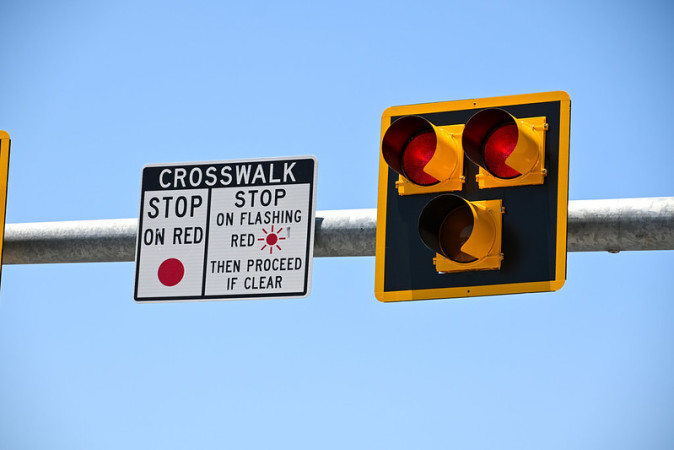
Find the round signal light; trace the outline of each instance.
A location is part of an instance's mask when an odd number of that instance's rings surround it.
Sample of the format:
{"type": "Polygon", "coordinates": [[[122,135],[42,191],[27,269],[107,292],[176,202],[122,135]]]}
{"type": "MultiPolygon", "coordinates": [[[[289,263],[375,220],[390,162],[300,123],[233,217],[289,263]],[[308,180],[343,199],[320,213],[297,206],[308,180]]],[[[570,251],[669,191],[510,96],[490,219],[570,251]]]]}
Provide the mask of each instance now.
{"type": "Polygon", "coordinates": [[[423,170],[435,154],[437,147],[437,137],[433,125],[425,119],[419,116],[405,116],[395,121],[385,133],[382,142],[382,153],[385,161],[391,168],[415,184],[426,186],[438,183],[438,179],[423,170]]]}
{"type": "Polygon", "coordinates": [[[425,131],[411,138],[404,149],[402,155],[402,169],[406,177],[415,184],[424,185],[431,185],[440,181],[425,172],[424,169],[435,153],[437,141],[435,133],[431,131],[425,131]]]}
{"type": "Polygon", "coordinates": [[[485,139],[483,145],[483,156],[487,170],[497,177],[507,179],[513,178],[521,175],[521,173],[506,164],[506,160],[514,150],[518,139],[518,127],[513,123],[508,123],[495,128],[485,139]]]}
{"type": "Polygon", "coordinates": [[[465,263],[477,260],[475,257],[461,251],[461,249],[471,235],[474,224],[474,218],[471,208],[467,205],[461,205],[449,211],[439,227],[439,243],[442,254],[453,261],[465,263]]]}
{"type": "Polygon", "coordinates": [[[480,166],[498,178],[509,179],[523,175],[519,171],[508,165],[506,161],[517,145],[519,137],[519,129],[514,117],[502,109],[485,109],[472,116],[466,124],[462,138],[462,143],[466,156],[476,164],[480,166]]]}
{"type": "Polygon", "coordinates": [[[468,201],[458,196],[450,194],[445,194],[432,199],[424,208],[420,214],[418,227],[420,236],[425,245],[434,251],[456,262],[465,263],[476,261],[477,257],[463,252],[461,249],[472,234],[475,220],[473,211],[468,201]]]}

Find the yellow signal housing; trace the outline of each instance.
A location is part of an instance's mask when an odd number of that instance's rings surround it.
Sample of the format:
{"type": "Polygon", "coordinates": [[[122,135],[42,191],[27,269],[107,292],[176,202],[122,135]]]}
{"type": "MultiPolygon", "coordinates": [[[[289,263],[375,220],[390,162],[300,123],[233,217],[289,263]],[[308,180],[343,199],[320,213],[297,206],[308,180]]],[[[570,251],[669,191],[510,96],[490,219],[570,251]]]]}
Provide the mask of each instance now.
{"type": "Polygon", "coordinates": [[[456,195],[448,194],[434,198],[426,205],[419,218],[419,235],[426,246],[437,252],[433,261],[437,271],[443,273],[462,272],[476,270],[499,270],[504,256],[501,252],[502,232],[502,200],[468,201],[456,195]]]}
{"type": "Polygon", "coordinates": [[[495,108],[483,110],[472,116],[466,124],[462,138],[462,145],[467,157],[481,168],[476,176],[479,188],[491,188],[543,184],[546,171],[544,166],[545,156],[545,134],[548,128],[545,117],[516,118],[503,110],[495,108]],[[498,132],[510,128],[510,133],[498,132]]]}
{"type": "Polygon", "coordinates": [[[462,252],[478,258],[475,262],[460,263],[452,260],[438,253],[433,260],[437,272],[444,273],[462,272],[476,270],[499,270],[504,256],[501,252],[502,234],[502,208],[501,200],[489,200],[485,201],[471,202],[476,224],[470,237],[461,248],[462,252]]]}
{"type": "Polygon", "coordinates": [[[399,195],[408,195],[461,190],[465,181],[463,174],[464,157],[461,142],[463,124],[437,127],[421,116],[404,116],[392,123],[383,134],[381,149],[382,157],[389,166],[400,175],[396,185],[399,195]]]}
{"type": "Polygon", "coordinates": [[[382,302],[408,301],[555,291],[562,287],[566,278],[570,117],[570,96],[564,91],[539,93],[397,106],[386,109],[382,115],[381,136],[391,133],[392,124],[411,116],[421,117],[433,123],[417,130],[423,134],[408,133],[399,144],[401,151],[410,145],[418,151],[422,141],[427,141],[428,152],[421,152],[420,163],[411,167],[412,177],[402,167],[402,151],[393,158],[387,155],[388,138],[381,141],[379,172],[374,295],[382,302]],[[444,130],[448,131],[459,158],[467,157],[462,168],[441,180],[434,176],[449,171],[444,163],[435,161],[436,139],[444,130]],[[455,179],[460,190],[441,186],[448,178],[455,179]]]}

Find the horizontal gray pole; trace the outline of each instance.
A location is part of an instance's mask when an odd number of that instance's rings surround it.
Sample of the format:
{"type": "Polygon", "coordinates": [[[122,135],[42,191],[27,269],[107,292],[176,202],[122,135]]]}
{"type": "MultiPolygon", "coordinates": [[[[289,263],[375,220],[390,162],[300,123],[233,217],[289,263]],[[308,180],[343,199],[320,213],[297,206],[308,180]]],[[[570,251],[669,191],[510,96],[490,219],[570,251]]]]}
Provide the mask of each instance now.
{"type": "MultiPolygon", "coordinates": [[[[674,197],[571,201],[569,205],[568,228],[568,251],[576,252],[607,251],[611,252],[645,250],[674,250],[674,197]]],[[[3,264],[102,262],[134,261],[138,219],[112,219],[101,220],[7,224],[5,230],[3,264]]],[[[345,210],[317,211],[314,256],[321,257],[354,256],[375,256],[376,209],[345,210]]]]}
{"type": "Polygon", "coordinates": [[[613,253],[638,250],[674,250],[674,197],[658,197],[654,198],[647,198],[569,201],[568,230],[568,251],[575,252],[606,251],[613,253]]]}

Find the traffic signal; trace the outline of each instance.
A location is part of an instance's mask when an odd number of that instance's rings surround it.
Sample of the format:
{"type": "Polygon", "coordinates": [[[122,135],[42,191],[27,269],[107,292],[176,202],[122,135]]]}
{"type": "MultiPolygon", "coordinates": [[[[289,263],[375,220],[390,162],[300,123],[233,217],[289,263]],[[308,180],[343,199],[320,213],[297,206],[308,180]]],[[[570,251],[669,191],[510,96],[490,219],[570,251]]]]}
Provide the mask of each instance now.
{"type": "Polygon", "coordinates": [[[549,291],[560,289],[566,279],[566,247],[568,192],[570,98],[565,92],[544,93],[393,107],[386,110],[382,119],[376,249],[375,296],[382,301],[394,301],[549,291]]]}
{"type": "Polygon", "coordinates": [[[382,155],[387,164],[400,175],[395,184],[400,195],[461,190],[464,181],[463,172],[463,163],[464,157],[460,139],[460,132],[462,127],[437,127],[423,117],[412,115],[400,118],[389,127],[382,140],[382,155]]]}

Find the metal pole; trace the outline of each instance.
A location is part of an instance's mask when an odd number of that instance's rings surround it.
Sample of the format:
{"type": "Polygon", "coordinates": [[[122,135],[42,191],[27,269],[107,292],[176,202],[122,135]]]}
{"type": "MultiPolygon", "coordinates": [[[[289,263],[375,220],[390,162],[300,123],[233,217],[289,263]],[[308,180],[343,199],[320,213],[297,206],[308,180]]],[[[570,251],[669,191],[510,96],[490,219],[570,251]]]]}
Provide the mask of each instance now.
{"type": "Polygon", "coordinates": [[[613,253],[636,250],[674,250],[674,197],[660,197],[658,198],[647,198],[569,201],[568,232],[568,251],[575,252],[606,251],[613,253]]]}
{"type": "MultiPolygon", "coordinates": [[[[608,251],[613,252],[643,250],[674,250],[674,197],[651,198],[571,201],[569,205],[568,228],[568,252],[608,251]]],[[[134,261],[138,219],[113,219],[102,220],[7,224],[5,231],[3,264],[13,264],[134,261]]],[[[375,256],[376,209],[349,210],[317,211],[314,255],[318,257],[359,256],[375,256]]]]}

